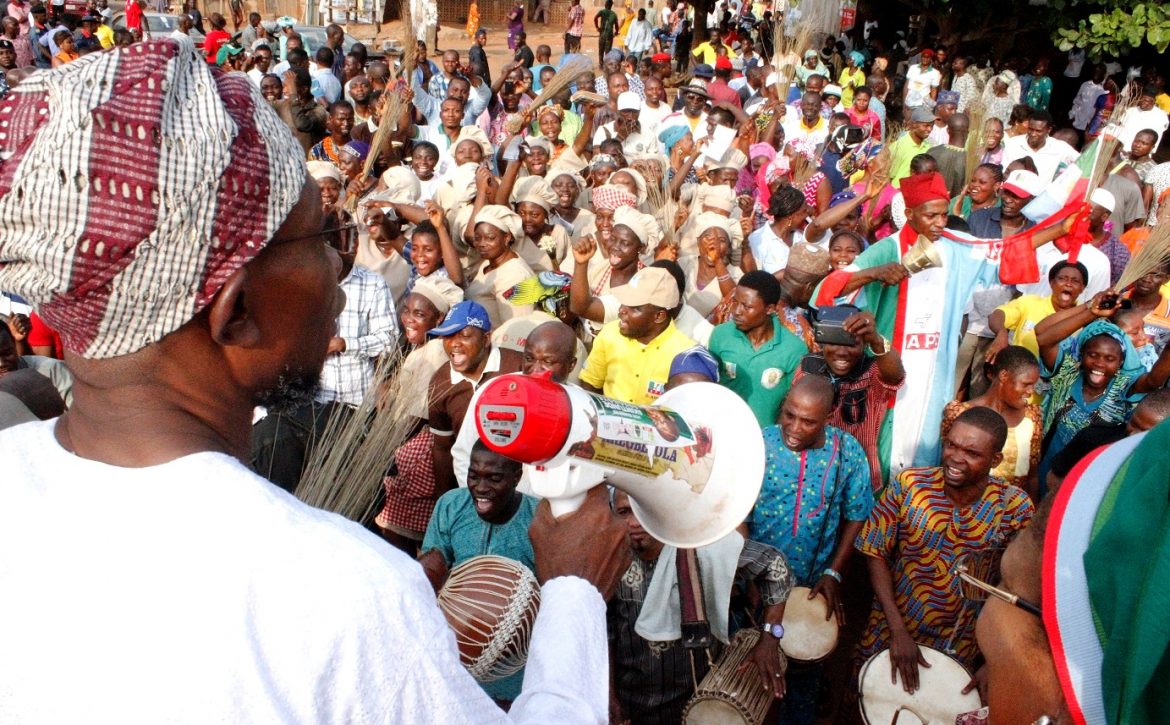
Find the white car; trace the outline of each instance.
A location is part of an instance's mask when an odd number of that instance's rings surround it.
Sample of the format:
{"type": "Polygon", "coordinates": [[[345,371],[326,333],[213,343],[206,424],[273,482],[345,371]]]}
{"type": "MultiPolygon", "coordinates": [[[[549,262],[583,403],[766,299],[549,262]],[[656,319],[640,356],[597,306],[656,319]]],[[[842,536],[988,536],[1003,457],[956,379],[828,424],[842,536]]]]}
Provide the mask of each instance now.
{"type": "MultiPolygon", "coordinates": [[[[176,15],[148,12],[143,14],[147,32],[151,37],[158,38],[167,36],[178,29],[180,16],[176,15]]],[[[115,29],[126,29],[125,13],[116,13],[111,22],[111,27],[115,29]]],[[[189,34],[195,44],[200,46],[204,41],[204,34],[192,27],[189,34]]]]}

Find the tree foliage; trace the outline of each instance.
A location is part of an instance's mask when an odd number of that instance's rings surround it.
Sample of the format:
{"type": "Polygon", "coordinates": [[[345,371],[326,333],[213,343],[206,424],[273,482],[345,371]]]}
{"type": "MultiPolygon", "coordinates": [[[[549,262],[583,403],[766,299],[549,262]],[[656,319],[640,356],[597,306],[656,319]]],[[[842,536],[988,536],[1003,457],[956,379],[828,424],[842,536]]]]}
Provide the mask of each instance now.
{"type": "Polygon", "coordinates": [[[1062,22],[1054,34],[1054,40],[1063,52],[1076,47],[1083,48],[1091,58],[1118,57],[1148,45],[1160,53],[1165,52],[1170,43],[1170,14],[1165,5],[1157,2],[1097,2],[1091,3],[1062,0],[1054,0],[1053,6],[1058,12],[1062,22]]]}

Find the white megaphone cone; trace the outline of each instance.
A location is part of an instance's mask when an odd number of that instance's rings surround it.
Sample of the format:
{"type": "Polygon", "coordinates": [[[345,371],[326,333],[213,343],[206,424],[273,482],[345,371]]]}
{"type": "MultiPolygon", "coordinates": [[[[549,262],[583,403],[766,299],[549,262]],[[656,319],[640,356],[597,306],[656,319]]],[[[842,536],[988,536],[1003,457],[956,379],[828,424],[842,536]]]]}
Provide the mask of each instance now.
{"type": "Polygon", "coordinates": [[[579,506],[588,490],[603,480],[630,495],[633,511],[647,532],[662,542],[680,548],[698,548],[722,538],[746,519],[759,495],[764,467],[764,447],[761,431],[748,405],[730,390],[712,383],[691,383],[665,393],[654,407],[635,406],[553,382],[549,377],[512,374],[493,379],[483,389],[473,413],[481,440],[491,449],[528,465],[533,492],[550,499],[553,515],[563,515],[579,506]]]}

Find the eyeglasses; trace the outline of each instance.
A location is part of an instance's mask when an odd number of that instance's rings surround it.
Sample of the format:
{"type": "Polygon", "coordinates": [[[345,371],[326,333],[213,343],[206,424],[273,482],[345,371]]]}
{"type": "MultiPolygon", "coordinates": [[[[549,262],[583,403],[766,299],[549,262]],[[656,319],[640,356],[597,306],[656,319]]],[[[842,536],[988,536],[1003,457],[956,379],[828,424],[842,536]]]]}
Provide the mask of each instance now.
{"type": "Polygon", "coordinates": [[[344,253],[352,252],[356,247],[358,239],[358,226],[355,222],[347,225],[336,227],[326,227],[315,233],[306,234],[288,238],[282,241],[288,242],[320,237],[328,244],[336,248],[339,252],[344,253]]]}
{"type": "MultiPolygon", "coordinates": [[[[993,585],[976,575],[975,569],[978,568],[974,557],[961,557],[955,561],[953,572],[960,581],[960,589],[963,596],[970,601],[984,601],[988,595],[994,596],[1037,617],[1041,616],[1040,606],[993,585]]],[[[998,556],[995,556],[995,567],[998,571],[998,556]]]]}

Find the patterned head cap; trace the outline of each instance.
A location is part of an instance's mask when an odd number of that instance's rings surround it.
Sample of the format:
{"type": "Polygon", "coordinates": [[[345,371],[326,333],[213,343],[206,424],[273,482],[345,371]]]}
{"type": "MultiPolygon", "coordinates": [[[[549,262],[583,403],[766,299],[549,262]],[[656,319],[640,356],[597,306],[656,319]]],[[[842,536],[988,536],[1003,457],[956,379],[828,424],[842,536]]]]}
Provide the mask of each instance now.
{"type": "Polygon", "coordinates": [[[28,76],[0,105],[0,288],[28,298],[70,351],[87,358],[106,358],[133,353],[173,332],[207,306],[231,274],[260,253],[298,200],[307,175],[302,150],[286,126],[243,74],[226,74],[210,67],[188,39],[163,39],[87,56],[65,66],[28,76]]]}

